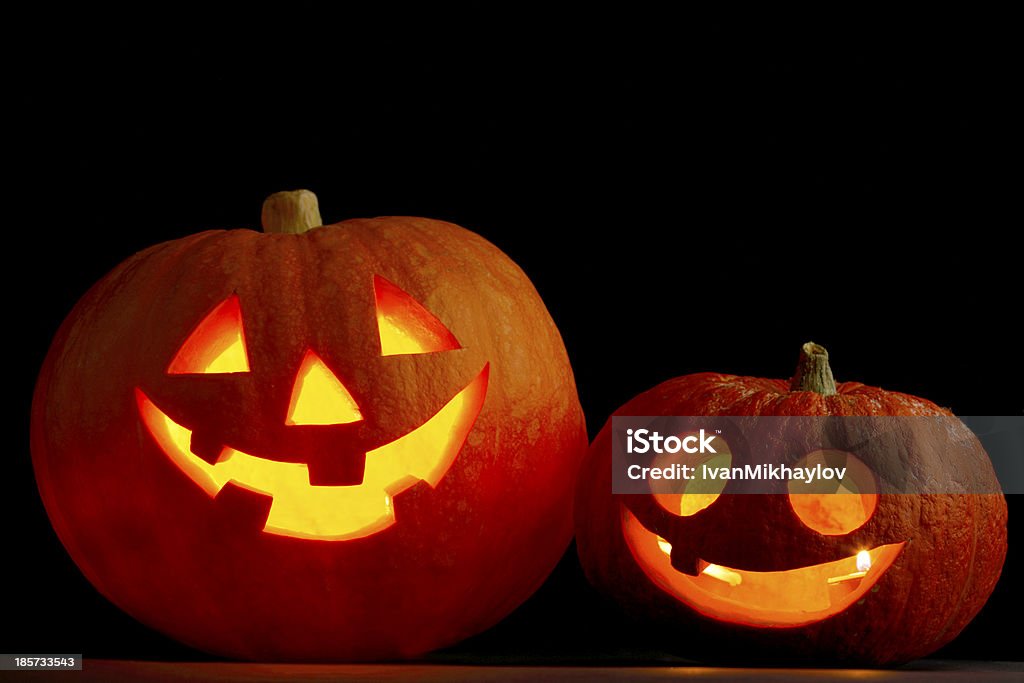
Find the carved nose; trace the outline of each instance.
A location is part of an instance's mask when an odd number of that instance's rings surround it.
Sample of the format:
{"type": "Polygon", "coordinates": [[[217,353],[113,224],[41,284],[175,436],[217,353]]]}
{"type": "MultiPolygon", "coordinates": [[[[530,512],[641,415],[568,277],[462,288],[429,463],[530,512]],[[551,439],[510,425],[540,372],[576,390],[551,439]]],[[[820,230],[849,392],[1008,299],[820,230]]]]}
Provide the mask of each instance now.
{"type": "Polygon", "coordinates": [[[363,420],[358,404],[338,377],[312,349],[308,349],[299,368],[293,386],[287,414],[285,421],[285,425],[330,425],[354,423],[363,420]]]}

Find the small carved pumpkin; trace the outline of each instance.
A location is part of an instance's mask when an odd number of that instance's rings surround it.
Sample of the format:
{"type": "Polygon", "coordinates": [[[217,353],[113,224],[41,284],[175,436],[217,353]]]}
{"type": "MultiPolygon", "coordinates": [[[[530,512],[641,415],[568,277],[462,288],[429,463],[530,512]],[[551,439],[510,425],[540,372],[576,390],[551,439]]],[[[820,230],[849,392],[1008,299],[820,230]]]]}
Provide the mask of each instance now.
{"type": "MultiPolygon", "coordinates": [[[[841,457],[855,494],[731,494],[719,491],[612,495],[612,436],[610,419],[593,443],[581,469],[577,488],[576,527],[579,556],[590,581],[637,618],[654,624],[675,650],[696,658],[827,664],[889,665],[924,656],[952,640],[981,609],[998,580],[1007,549],[1007,507],[1002,494],[904,494],[880,492],[862,484],[873,481],[878,460],[862,460],[851,452],[808,451],[802,458],[808,464],[841,457]]],[[[948,416],[952,414],[923,399],[849,382],[835,385],[824,348],[807,343],[793,382],[705,373],[672,379],[634,398],[616,412],[616,416],[948,416]]],[[[999,491],[991,463],[974,436],[958,420],[942,421],[957,434],[907,430],[897,448],[884,448],[884,457],[906,458],[905,469],[928,473],[941,491],[960,491],[965,477],[979,478],[968,490],[999,491]]],[[[717,457],[732,457],[720,448],[717,457]]]]}

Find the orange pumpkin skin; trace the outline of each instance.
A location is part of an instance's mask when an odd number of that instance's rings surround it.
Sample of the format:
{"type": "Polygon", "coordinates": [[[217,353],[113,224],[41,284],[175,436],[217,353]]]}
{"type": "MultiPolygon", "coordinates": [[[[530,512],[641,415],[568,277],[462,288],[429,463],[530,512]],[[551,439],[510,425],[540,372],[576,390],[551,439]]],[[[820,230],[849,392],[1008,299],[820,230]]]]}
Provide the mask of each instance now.
{"type": "Polygon", "coordinates": [[[158,245],[129,258],[90,290],[59,329],[38,379],[32,414],[32,455],[41,496],[58,535],[77,565],[102,594],[140,621],[191,646],[222,655],[255,660],[372,660],[414,656],[452,644],[492,626],[529,596],[553,568],[572,538],[571,484],[588,442],[569,362],[560,335],[531,283],[512,261],[483,238],[452,224],[420,218],[388,217],[347,221],[296,235],[271,235],[245,230],[205,232],[158,245]],[[213,498],[170,461],[140,419],[138,390],[209,442],[265,457],[298,462],[317,456],[325,470],[309,476],[360,481],[363,463],[350,455],[393,440],[427,421],[446,401],[482,374],[487,388],[482,405],[457,457],[434,488],[421,481],[394,496],[394,524],[350,541],[313,539],[264,532],[269,497],[229,483],[213,498]],[[203,315],[234,294],[240,303],[251,371],[246,374],[169,376],[167,366],[203,315]],[[449,352],[383,357],[374,310],[374,275],[395,283],[444,323],[463,348],[449,352]],[[283,421],[300,358],[310,347],[342,379],[367,419],[358,430],[287,426],[283,421]]]}
{"type": "MultiPolygon", "coordinates": [[[[952,640],[980,610],[996,585],[1007,550],[1007,507],[1002,494],[916,495],[881,494],[869,522],[848,536],[821,536],[811,541],[783,495],[723,495],[699,514],[718,533],[709,533],[698,542],[677,535],[675,542],[704,544],[691,551],[713,563],[757,571],[775,571],[829,561],[868,545],[907,540],[899,555],[863,598],[836,614],[810,624],[781,627],[734,623],[706,614],[664,590],[639,563],[626,539],[626,510],[650,521],[653,496],[611,494],[611,419],[592,444],[578,477],[575,519],[579,557],[589,581],[682,654],[706,660],[832,665],[889,666],[927,655],[952,640]]],[[[927,400],[851,382],[838,384],[836,395],[790,390],[788,381],[703,373],[671,379],[637,396],[614,413],[618,416],[673,415],[952,415],[927,400]]],[[[920,465],[943,485],[970,476],[981,477],[987,490],[998,490],[990,463],[978,444],[978,452],[939,451],[925,454],[920,465]]],[[[670,537],[674,521],[661,519],[646,530],[670,537]]]]}

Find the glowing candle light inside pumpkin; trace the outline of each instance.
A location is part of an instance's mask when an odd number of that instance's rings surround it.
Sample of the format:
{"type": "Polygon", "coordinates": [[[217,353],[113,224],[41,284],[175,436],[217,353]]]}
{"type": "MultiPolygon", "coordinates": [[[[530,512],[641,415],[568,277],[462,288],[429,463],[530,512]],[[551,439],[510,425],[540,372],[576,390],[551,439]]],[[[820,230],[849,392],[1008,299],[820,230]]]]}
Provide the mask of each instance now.
{"type": "Polygon", "coordinates": [[[856,564],[857,570],[865,573],[871,568],[871,557],[869,551],[865,550],[858,551],[856,558],[856,564]]]}
{"type": "Polygon", "coordinates": [[[838,576],[827,579],[827,584],[837,584],[846,581],[863,578],[867,573],[870,568],[872,563],[869,551],[865,550],[860,550],[856,556],[856,563],[857,571],[846,575],[838,576]]]}

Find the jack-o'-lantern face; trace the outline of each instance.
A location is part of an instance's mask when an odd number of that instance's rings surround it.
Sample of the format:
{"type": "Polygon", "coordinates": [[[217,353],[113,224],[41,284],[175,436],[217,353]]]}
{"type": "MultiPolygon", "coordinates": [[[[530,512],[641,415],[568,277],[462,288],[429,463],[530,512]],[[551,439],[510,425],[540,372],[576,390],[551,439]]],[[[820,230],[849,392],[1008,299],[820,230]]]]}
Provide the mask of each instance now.
{"type": "MultiPolygon", "coordinates": [[[[874,587],[900,554],[906,542],[872,544],[864,538],[873,534],[867,526],[879,505],[876,480],[870,468],[852,453],[820,449],[803,457],[800,466],[840,462],[846,469],[845,477],[825,493],[800,493],[800,485],[790,482],[788,494],[722,494],[727,482],[694,480],[699,490],[651,494],[657,518],[667,512],[672,520],[664,534],[672,536],[673,542],[649,529],[626,505],[621,505],[621,523],[626,543],[640,568],[657,586],[683,604],[710,618],[742,625],[777,628],[801,626],[818,622],[840,613],[863,598],[874,587]],[[770,549],[772,570],[763,571],[716,561],[715,555],[751,557],[752,549],[741,547],[746,543],[770,549]],[[799,560],[824,554],[831,555],[826,561],[810,563],[799,560]]],[[[728,466],[732,457],[727,446],[714,456],[713,466],[728,466]]]]}
{"type": "Polygon", "coordinates": [[[91,288],[60,327],[41,369],[32,408],[31,451],[41,498],[59,539],[97,591],[140,622],[193,647],[241,660],[356,662],[405,659],[450,646],[493,625],[532,594],[563,555],[571,537],[573,478],[587,447],[587,433],[564,343],[536,289],[517,265],[481,236],[449,222],[406,216],[354,219],[323,226],[311,192],[273,194],[261,211],[265,230],[208,230],[151,246],[127,259],[91,288]],[[531,504],[522,506],[524,481],[531,504]]]}
{"type": "MultiPolygon", "coordinates": [[[[264,529],[267,533],[317,540],[338,541],[370,536],[396,523],[392,498],[420,481],[435,487],[456,459],[483,405],[488,383],[488,365],[428,419],[397,438],[370,448],[353,448],[345,441],[359,442],[356,431],[368,420],[358,398],[314,348],[308,348],[295,361],[297,370],[288,392],[287,408],[280,416],[283,443],[308,441],[311,435],[337,449],[322,459],[340,461],[348,482],[321,484],[308,462],[296,461],[293,453],[252,454],[223,443],[209,444],[205,436],[169,416],[173,408],[158,406],[141,387],[135,390],[141,419],[163,453],[197,486],[214,498],[229,483],[272,499],[264,529]]],[[[184,340],[167,367],[167,376],[183,378],[215,374],[227,378],[249,372],[260,359],[249,357],[243,301],[235,293],[211,310],[184,340]]],[[[402,289],[376,275],[373,288],[380,353],[382,357],[442,353],[462,348],[445,325],[402,289]]]]}
{"type": "Polygon", "coordinates": [[[650,624],[649,638],[689,659],[725,663],[885,667],[926,656],[951,641],[981,608],[998,579],[1006,549],[1005,504],[985,450],[972,431],[948,411],[922,398],[852,382],[835,382],[825,349],[811,342],[802,346],[792,379],[780,380],[703,372],[668,379],[622,404],[595,437],[576,481],[575,524],[579,560],[589,582],[640,624],[650,624]],[[714,438],[691,440],[698,453],[687,453],[684,440],[696,430],[714,438]],[[979,486],[996,495],[967,493],[966,482],[979,486]],[[636,428],[648,429],[647,440],[636,440],[636,428]]]}

